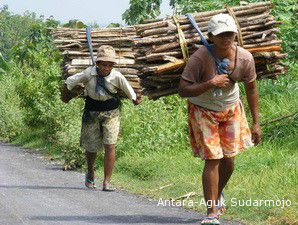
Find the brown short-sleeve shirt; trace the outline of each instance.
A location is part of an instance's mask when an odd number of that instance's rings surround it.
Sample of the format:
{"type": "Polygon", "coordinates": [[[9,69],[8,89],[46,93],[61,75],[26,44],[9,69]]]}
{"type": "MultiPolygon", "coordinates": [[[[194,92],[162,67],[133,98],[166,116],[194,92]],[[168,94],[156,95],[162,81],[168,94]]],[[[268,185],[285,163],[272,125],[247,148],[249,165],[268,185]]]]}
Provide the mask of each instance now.
{"type": "MultiPolygon", "coordinates": [[[[235,65],[234,69],[229,76],[236,83],[231,82],[229,86],[225,88],[222,88],[222,95],[218,97],[213,96],[214,90],[209,90],[198,96],[189,98],[189,101],[195,104],[214,111],[221,111],[227,108],[234,103],[239,100],[239,87],[237,82],[241,82],[248,83],[254,81],[256,78],[255,63],[252,54],[246,50],[238,46],[237,47],[235,65]]],[[[213,78],[217,74],[215,64],[207,49],[203,46],[192,55],[189,60],[184,70],[182,75],[182,79],[194,83],[199,83],[207,81],[213,78]]]]}

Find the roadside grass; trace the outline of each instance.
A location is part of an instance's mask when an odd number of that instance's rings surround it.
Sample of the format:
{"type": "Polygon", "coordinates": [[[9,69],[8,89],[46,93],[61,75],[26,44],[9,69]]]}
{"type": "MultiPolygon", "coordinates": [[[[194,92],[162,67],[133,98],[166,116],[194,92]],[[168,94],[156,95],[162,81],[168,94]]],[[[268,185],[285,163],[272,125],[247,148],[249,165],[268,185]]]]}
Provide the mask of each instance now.
{"type": "MultiPolygon", "coordinates": [[[[296,190],[297,186],[296,179],[297,153],[295,152],[297,144],[292,141],[292,136],[280,143],[263,143],[260,147],[253,148],[242,154],[237,157],[235,171],[228,185],[225,190],[227,201],[228,213],[222,218],[240,220],[246,224],[294,224],[297,219],[296,210],[297,212],[297,195],[296,190]],[[253,200],[291,200],[291,207],[285,207],[270,206],[252,207],[248,206],[236,207],[236,201],[238,205],[243,204],[242,200],[249,200],[250,198],[253,200]]],[[[185,152],[180,152],[174,155],[155,153],[149,156],[137,157],[130,155],[122,157],[118,160],[113,180],[116,185],[124,188],[134,193],[148,196],[158,200],[160,197],[164,200],[169,199],[174,199],[191,192],[196,192],[199,196],[189,199],[193,202],[201,202],[202,198],[202,194],[201,175],[203,167],[203,162],[199,159],[194,159],[187,148],[185,152]],[[158,188],[170,185],[162,189],[158,188]]],[[[205,212],[204,205],[196,204],[191,208],[201,212],[205,212]]],[[[97,174],[102,175],[102,171],[97,174]]]]}
{"type": "MultiPolygon", "coordinates": [[[[240,220],[248,224],[295,224],[297,221],[297,194],[296,190],[297,186],[297,141],[293,135],[280,142],[265,142],[258,147],[250,149],[237,157],[235,171],[225,191],[227,198],[228,213],[222,218],[240,220]],[[291,207],[286,207],[268,206],[252,207],[248,206],[236,207],[234,202],[242,201],[238,205],[243,204],[242,200],[249,200],[250,198],[253,200],[291,200],[291,207]]],[[[190,149],[184,148],[176,154],[162,154],[157,152],[151,155],[141,157],[137,157],[133,155],[127,155],[118,159],[114,177],[115,184],[120,186],[135,193],[145,195],[157,199],[161,198],[166,199],[176,198],[191,192],[196,192],[200,196],[190,199],[194,202],[201,202],[202,196],[201,175],[203,167],[203,162],[198,159],[194,159],[190,153],[190,149]],[[171,185],[161,190],[159,188],[168,185],[171,185]]],[[[204,206],[199,206],[195,205],[194,209],[201,212],[205,211],[204,206]]]]}

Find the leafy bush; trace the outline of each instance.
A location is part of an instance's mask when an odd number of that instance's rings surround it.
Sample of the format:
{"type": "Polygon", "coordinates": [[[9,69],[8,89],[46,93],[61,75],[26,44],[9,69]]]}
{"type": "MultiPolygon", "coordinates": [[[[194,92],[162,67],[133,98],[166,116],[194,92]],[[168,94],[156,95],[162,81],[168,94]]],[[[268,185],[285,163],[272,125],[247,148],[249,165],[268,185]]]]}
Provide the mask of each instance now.
{"type": "Polygon", "coordinates": [[[27,11],[22,15],[19,15],[9,12],[8,6],[5,5],[0,8],[0,51],[6,59],[10,59],[14,57],[14,51],[12,50],[14,46],[21,43],[28,35],[32,34],[31,30],[33,26],[40,25],[47,27],[57,27],[60,23],[52,18],[53,17],[47,18],[37,17],[36,13],[32,13],[27,11]]]}
{"type": "Polygon", "coordinates": [[[56,129],[55,138],[53,141],[59,148],[65,163],[65,168],[70,169],[80,167],[84,164],[84,152],[82,148],[80,148],[79,143],[80,133],[82,106],[83,108],[83,101],[73,100],[67,105],[66,105],[60,101],[56,106],[55,108],[50,109],[55,116],[57,121],[57,125],[56,129]]]}
{"type": "Polygon", "coordinates": [[[9,140],[22,132],[24,125],[23,118],[24,120],[24,111],[21,107],[21,100],[16,90],[15,84],[18,80],[16,78],[9,76],[4,77],[0,78],[0,90],[2,90],[0,93],[0,113],[1,117],[0,122],[0,139],[5,140],[9,140]]]}

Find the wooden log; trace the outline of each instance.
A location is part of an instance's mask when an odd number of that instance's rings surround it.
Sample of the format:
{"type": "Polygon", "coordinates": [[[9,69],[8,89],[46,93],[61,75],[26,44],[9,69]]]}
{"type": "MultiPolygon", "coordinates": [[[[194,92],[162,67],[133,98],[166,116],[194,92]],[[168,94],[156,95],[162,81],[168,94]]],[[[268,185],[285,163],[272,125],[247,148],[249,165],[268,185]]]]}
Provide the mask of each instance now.
{"type": "Polygon", "coordinates": [[[185,61],[183,60],[177,60],[176,62],[172,62],[160,65],[161,66],[150,67],[144,68],[143,72],[145,73],[149,73],[160,74],[164,73],[168,71],[172,71],[183,67],[184,65],[185,67],[185,61]]]}
{"type": "Polygon", "coordinates": [[[280,40],[272,40],[274,41],[270,41],[261,43],[248,44],[246,45],[245,43],[244,48],[245,48],[249,49],[258,47],[273,46],[277,45],[277,46],[281,44],[283,42],[280,40]]]}
{"type": "MultiPolygon", "coordinates": [[[[90,59],[74,59],[71,61],[71,65],[73,66],[82,65],[90,65],[91,67],[92,63],[92,60],[90,59]]],[[[121,59],[117,59],[117,64],[134,64],[135,62],[135,60],[131,59],[123,58],[119,58],[121,59]]]]}
{"type": "MultiPolygon", "coordinates": [[[[238,17],[238,23],[239,21],[241,27],[243,27],[260,23],[263,23],[268,22],[274,19],[274,17],[270,16],[268,12],[256,16],[250,15],[242,17],[238,17]]],[[[153,25],[151,29],[147,29],[144,33],[137,33],[140,35],[144,36],[148,36],[156,34],[161,33],[169,33],[169,28],[173,28],[170,30],[177,31],[176,25],[174,24],[173,20],[169,20],[171,21],[167,21],[167,26],[162,26],[165,28],[163,29],[158,29],[155,27],[153,25]]],[[[207,27],[208,22],[210,18],[202,18],[197,20],[196,21],[196,22],[200,28],[202,28],[206,29],[207,27]]],[[[187,25],[182,25],[181,27],[185,30],[192,28],[192,25],[188,23],[187,25]]]]}
{"type": "MultiPolygon", "coordinates": [[[[176,48],[180,47],[180,43],[176,42],[173,42],[166,45],[159,45],[155,47],[152,47],[151,53],[161,53],[169,50],[176,51],[176,48]]],[[[253,39],[249,39],[245,38],[244,40],[244,44],[250,44],[261,43],[266,41],[270,41],[276,39],[277,37],[277,36],[273,34],[271,35],[264,35],[262,36],[266,38],[253,39]]],[[[200,38],[198,37],[195,38],[186,40],[188,45],[192,45],[192,44],[200,42],[200,38]]],[[[190,46],[189,48],[191,48],[190,46]]]]}
{"type": "MultiPolygon", "coordinates": [[[[134,69],[130,68],[119,68],[115,67],[116,70],[120,72],[126,77],[126,75],[129,75],[134,77],[138,77],[139,76],[136,76],[141,74],[139,70],[134,69]]],[[[80,72],[87,68],[87,65],[86,68],[72,68],[67,70],[67,73],[70,75],[72,75],[80,72]]]]}
{"type": "Polygon", "coordinates": [[[276,59],[276,58],[279,59],[287,57],[287,54],[285,53],[283,54],[277,51],[272,51],[274,52],[254,52],[253,54],[254,58],[258,58],[273,59],[273,58],[276,59]]]}
{"type": "MultiPolygon", "coordinates": [[[[262,23],[258,23],[256,24],[252,23],[253,25],[248,24],[241,26],[241,32],[254,31],[261,29],[268,28],[270,28],[276,25],[279,25],[281,22],[273,20],[268,20],[268,22],[262,23]]],[[[185,25],[181,27],[185,34],[193,34],[198,32],[191,26],[193,25],[185,25]]],[[[166,35],[173,35],[177,33],[177,29],[172,29],[174,30],[168,30],[168,32],[163,35],[159,35],[158,37],[162,37],[166,35]]],[[[207,26],[200,26],[200,30],[204,33],[207,34],[208,27],[207,26]]],[[[148,36],[149,39],[152,36],[148,36]]]]}
{"type": "MultiPolygon", "coordinates": [[[[148,62],[164,60],[165,61],[167,61],[167,56],[174,56],[177,58],[182,58],[182,54],[179,44],[176,48],[169,52],[153,53],[141,57],[137,57],[137,60],[144,60],[148,62]]],[[[245,43],[244,48],[257,48],[255,47],[269,46],[278,45],[282,42],[278,40],[269,41],[273,38],[267,38],[263,40],[260,39],[260,40],[253,41],[256,43],[251,44],[247,44],[244,42],[245,43]]],[[[190,45],[189,49],[189,53],[192,54],[198,48],[192,48],[190,45]]],[[[251,50],[249,49],[248,49],[249,51],[251,50]]]]}
{"type": "MultiPolygon", "coordinates": [[[[169,21],[168,22],[168,26],[163,28],[147,30],[141,33],[137,33],[143,37],[159,34],[163,34],[170,33],[170,31],[177,32],[177,27],[172,19],[169,21]]],[[[247,15],[258,14],[258,15],[258,17],[260,16],[259,14],[262,13],[266,12],[268,10],[265,8],[261,8],[259,9],[255,9],[252,11],[253,10],[235,12],[235,14],[238,18],[240,16],[247,15]]],[[[197,22],[199,27],[202,28],[206,28],[211,17],[203,17],[205,18],[200,18],[199,23],[196,21],[197,22]]],[[[181,25],[180,27],[182,31],[191,29],[194,27],[190,24],[189,20],[185,25],[181,25]]],[[[250,18],[245,18],[243,19],[239,18],[237,19],[241,21],[239,22],[248,21],[249,19],[250,18]]],[[[250,24],[244,23],[243,24],[239,23],[243,26],[240,27],[247,25],[251,25],[250,24]]],[[[259,20],[253,19],[252,21],[258,22],[259,24],[259,20]]],[[[269,16],[269,13],[266,13],[267,16],[269,16]]],[[[251,22],[251,24],[256,24],[252,22],[251,22]]]]}
{"type": "MultiPolygon", "coordinates": [[[[90,56],[89,52],[84,53],[76,55],[72,54],[68,54],[67,52],[65,53],[65,52],[61,54],[63,55],[65,60],[69,61],[73,59],[85,59],[90,58],[90,56]]],[[[119,52],[121,53],[116,53],[117,58],[127,58],[134,59],[135,57],[136,56],[132,53],[126,52],[119,52]]],[[[96,56],[96,53],[93,53],[94,56],[96,56]]]]}
{"type": "Polygon", "coordinates": [[[136,30],[136,33],[139,34],[147,30],[149,30],[155,28],[159,28],[168,26],[168,22],[166,21],[161,21],[156,23],[152,24],[154,25],[141,26],[144,24],[137,25],[135,26],[136,30]]]}
{"type": "Polygon", "coordinates": [[[258,31],[260,32],[253,32],[250,34],[251,33],[243,34],[243,38],[246,39],[254,38],[259,37],[261,37],[277,33],[279,32],[279,29],[277,28],[271,28],[273,29],[258,31]]]}
{"type": "Polygon", "coordinates": [[[115,66],[115,70],[116,69],[120,72],[125,75],[127,74],[132,75],[139,75],[141,74],[139,70],[130,68],[116,68],[115,66]]]}
{"type": "MultiPolygon", "coordinates": [[[[178,34],[173,34],[171,35],[163,36],[155,38],[151,37],[144,38],[140,39],[137,39],[133,40],[134,45],[138,46],[141,45],[151,45],[164,44],[168,44],[168,42],[178,42],[179,38],[178,34]]],[[[200,39],[197,34],[197,33],[193,28],[192,30],[188,30],[186,34],[185,35],[186,40],[189,42],[193,42],[193,40],[200,40],[200,39]],[[195,38],[190,38],[192,37],[197,37],[195,38]]],[[[263,30],[267,30],[266,28],[278,23],[277,21],[272,21],[274,22],[266,23],[268,25],[256,25],[259,27],[253,26],[249,26],[241,29],[242,32],[244,29],[247,31],[253,30],[257,28],[263,28],[263,30]]],[[[207,26],[206,28],[202,28],[201,30],[205,39],[208,39],[207,32],[207,26]]],[[[272,34],[275,31],[270,29],[272,34]]],[[[244,38],[246,38],[245,35],[244,38]]]]}
{"type": "MultiPolygon", "coordinates": [[[[115,37],[113,38],[92,38],[92,43],[105,43],[110,42],[108,43],[112,42],[110,43],[117,42],[131,42],[134,37],[115,37]]],[[[80,39],[73,39],[72,42],[74,42],[87,43],[87,39],[86,38],[82,38],[80,39]]],[[[71,41],[72,40],[57,39],[59,40],[56,40],[56,42],[64,42],[62,43],[71,41]]]]}
{"type": "Polygon", "coordinates": [[[176,74],[178,75],[166,78],[161,76],[149,76],[144,79],[141,80],[144,81],[151,81],[155,82],[159,85],[161,85],[169,83],[173,83],[173,82],[175,83],[180,80],[181,75],[180,74],[176,74]]]}
{"type": "Polygon", "coordinates": [[[181,56],[181,51],[173,51],[171,52],[155,53],[146,55],[146,56],[141,57],[137,57],[137,60],[145,60],[149,62],[152,61],[162,60],[166,58],[168,56],[181,56]]]}
{"type": "Polygon", "coordinates": [[[80,41],[72,39],[56,39],[52,41],[54,42],[52,43],[57,44],[63,44],[76,43],[80,44],[80,41]]]}
{"type": "Polygon", "coordinates": [[[282,24],[282,22],[278,21],[272,21],[268,22],[264,24],[250,26],[242,28],[241,27],[241,31],[247,31],[254,30],[263,29],[265,27],[273,27],[273,26],[282,24]]]}
{"type": "Polygon", "coordinates": [[[250,44],[262,43],[276,40],[277,39],[277,35],[273,34],[272,35],[264,36],[261,38],[251,39],[247,39],[243,41],[244,46],[250,44]]]}
{"type": "Polygon", "coordinates": [[[179,78],[181,77],[181,73],[177,73],[179,74],[159,74],[156,76],[151,76],[147,77],[147,79],[156,80],[162,79],[160,80],[167,79],[172,79],[179,78]]]}
{"type": "Polygon", "coordinates": [[[158,91],[160,90],[156,90],[152,92],[150,92],[147,94],[149,99],[153,100],[157,100],[158,98],[171,95],[179,93],[178,92],[178,88],[173,88],[169,89],[163,90],[158,91]]]}
{"type": "MultiPolygon", "coordinates": [[[[263,7],[268,7],[268,8],[272,6],[272,3],[268,1],[269,2],[264,2],[249,4],[250,5],[232,7],[230,8],[234,11],[242,10],[253,9],[263,7]]],[[[193,15],[195,19],[215,15],[221,13],[227,13],[229,12],[225,9],[218,9],[220,10],[216,10],[205,12],[194,13],[193,15]]],[[[170,17],[162,19],[145,20],[143,24],[149,24],[153,25],[154,23],[159,22],[163,20],[169,19],[170,17]]],[[[185,16],[181,16],[179,19],[179,23],[183,23],[188,21],[188,20],[185,16]]]]}
{"type": "MultiPolygon", "coordinates": [[[[148,87],[148,90],[146,87],[147,86],[141,85],[146,88],[145,90],[147,89],[148,93],[147,91],[148,94],[161,90],[165,90],[175,88],[177,88],[179,84],[179,81],[171,81],[173,82],[161,83],[155,82],[156,84],[154,86],[150,86],[150,83],[148,87]]],[[[155,83],[152,81],[147,80],[147,82],[152,82],[153,84],[155,83]]]]}
{"type": "Polygon", "coordinates": [[[55,46],[59,49],[63,49],[62,50],[64,49],[76,47],[76,48],[81,49],[82,47],[82,45],[78,43],[70,43],[72,44],[61,45],[55,46]]]}
{"type": "MultiPolygon", "coordinates": [[[[141,70],[144,66],[143,64],[117,64],[113,67],[116,68],[132,68],[137,70],[141,70]]],[[[71,62],[64,64],[63,69],[78,69],[87,68],[87,65],[72,65],[70,64],[71,62]]],[[[155,66],[157,66],[156,64],[155,66]]]]}
{"type": "MultiPolygon", "coordinates": [[[[284,73],[284,67],[275,65],[271,70],[268,70],[266,67],[265,70],[259,71],[258,70],[258,75],[259,77],[270,73],[271,74],[284,73]]],[[[150,84],[149,86],[154,86],[158,89],[159,88],[166,88],[168,83],[167,83],[164,85],[155,82],[159,81],[157,80],[153,80],[150,84]]],[[[174,82],[173,81],[175,80],[172,80],[171,85],[175,85],[178,84],[179,80],[179,79],[174,82]]],[[[156,89],[152,89],[151,91],[149,90],[145,93],[155,93],[156,91],[156,89]]],[[[155,76],[152,76],[147,78],[146,82],[148,82],[148,80],[150,80],[155,76]]]]}
{"type": "MultiPolygon", "coordinates": [[[[54,31],[67,32],[85,32],[85,29],[83,28],[76,28],[62,27],[58,27],[60,28],[55,28],[54,31]]],[[[110,32],[117,31],[120,29],[124,29],[123,28],[123,27],[115,27],[113,28],[94,28],[92,31],[92,33],[110,32]]],[[[134,30],[134,27],[132,26],[126,26],[128,27],[124,27],[125,29],[126,30],[134,30]]]]}
{"type": "MultiPolygon", "coordinates": [[[[126,36],[132,34],[134,35],[135,33],[136,32],[134,27],[126,27],[124,28],[119,28],[115,29],[111,28],[93,28],[91,35],[92,37],[103,36],[119,36],[119,34],[123,34],[126,36]]],[[[52,34],[55,38],[60,37],[70,36],[75,37],[79,35],[86,37],[86,30],[84,29],[69,29],[57,28],[51,31],[52,34]]]]}

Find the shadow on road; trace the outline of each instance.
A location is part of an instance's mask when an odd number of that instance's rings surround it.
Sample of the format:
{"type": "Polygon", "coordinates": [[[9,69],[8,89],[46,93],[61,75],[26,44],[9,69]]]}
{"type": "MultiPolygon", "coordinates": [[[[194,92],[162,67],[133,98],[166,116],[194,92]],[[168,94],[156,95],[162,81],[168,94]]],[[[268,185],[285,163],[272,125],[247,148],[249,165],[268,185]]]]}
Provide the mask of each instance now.
{"type": "Polygon", "coordinates": [[[30,189],[35,190],[33,189],[40,190],[59,190],[63,189],[68,190],[82,190],[86,191],[87,189],[88,188],[82,187],[69,187],[49,186],[38,186],[34,185],[30,186],[20,185],[16,186],[10,185],[6,186],[4,185],[0,185],[0,190],[1,188],[6,189],[30,189]]]}
{"type": "Polygon", "coordinates": [[[118,224],[142,224],[146,223],[167,224],[188,224],[197,222],[201,219],[200,218],[196,219],[187,219],[179,217],[168,217],[158,216],[138,215],[109,215],[105,216],[42,216],[32,217],[28,218],[31,220],[54,221],[58,222],[59,221],[63,221],[67,222],[74,221],[79,222],[77,221],[93,223],[118,224]]]}

